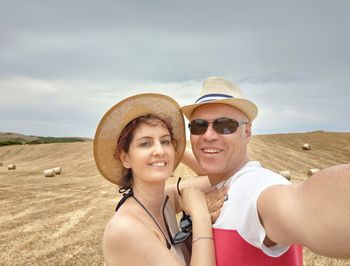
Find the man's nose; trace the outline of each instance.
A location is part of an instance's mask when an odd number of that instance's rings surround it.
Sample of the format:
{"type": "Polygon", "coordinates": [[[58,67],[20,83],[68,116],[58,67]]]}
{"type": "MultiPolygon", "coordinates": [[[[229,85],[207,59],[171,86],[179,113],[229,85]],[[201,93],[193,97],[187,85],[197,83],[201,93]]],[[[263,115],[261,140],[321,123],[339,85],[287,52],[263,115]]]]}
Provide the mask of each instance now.
{"type": "Polygon", "coordinates": [[[218,138],[218,134],[213,127],[213,123],[209,123],[209,124],[207,129],[203,135],[204,140],[209,141],[217,140],[218,138]]]}

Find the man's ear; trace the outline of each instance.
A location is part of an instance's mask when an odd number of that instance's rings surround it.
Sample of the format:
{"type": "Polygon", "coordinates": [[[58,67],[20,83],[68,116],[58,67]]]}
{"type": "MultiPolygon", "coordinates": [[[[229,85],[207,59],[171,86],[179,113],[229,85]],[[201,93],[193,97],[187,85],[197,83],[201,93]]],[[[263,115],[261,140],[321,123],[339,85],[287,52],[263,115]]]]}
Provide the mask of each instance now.
{"type": "Polygon", "coordinates": [[[119,155],[120,160],[125,168],[128,169],[132,168],[131,167],[130,160],[128,154],[123,151],[121,151],[121,153],[119,155]]]}
{"type": "Polygon", "coordinates": [[[252,124],[250,121],[249,123],[245,125],[245,133],[247,141],[248,144],[250,142],[251,134],[251,130],[252,124]]]}

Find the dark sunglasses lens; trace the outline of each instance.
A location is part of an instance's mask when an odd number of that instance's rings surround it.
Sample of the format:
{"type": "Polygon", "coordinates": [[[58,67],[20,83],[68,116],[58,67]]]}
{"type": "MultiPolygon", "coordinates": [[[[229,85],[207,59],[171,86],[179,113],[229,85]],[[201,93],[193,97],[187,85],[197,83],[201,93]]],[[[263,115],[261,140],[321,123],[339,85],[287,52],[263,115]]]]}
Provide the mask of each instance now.
{"type": "Polygon", "coordinates": [[[201,119],[195,119],[197,120],[192,120],[189,125],[189,127],[191,134],[196,135],[200,135],[205,133],[208,127],[208,121],[201,119]]]}
{"type": "Polygon", "coordinates": [[[180,221],[179,226],[180,228],[188,231],[190,230],[192,226],[192,222],[191,221],[190,216],[186,215],[185,217],[184,215],[180,221]]]}
{"type": "Polygon", "coordinates": [[[224,134],[233,134],[237,129],[239,125],[238,121],[232,119],[226,118],[220,118],[213,121],[213,127],[217,133],[224,134]]]}
{"type": "Polygon", "coordinates": [[[191,234],[191,232],[181,231],[177,233],[174,238],[174,243],[177,244],[182,242],[186,240],[191,234]]]}

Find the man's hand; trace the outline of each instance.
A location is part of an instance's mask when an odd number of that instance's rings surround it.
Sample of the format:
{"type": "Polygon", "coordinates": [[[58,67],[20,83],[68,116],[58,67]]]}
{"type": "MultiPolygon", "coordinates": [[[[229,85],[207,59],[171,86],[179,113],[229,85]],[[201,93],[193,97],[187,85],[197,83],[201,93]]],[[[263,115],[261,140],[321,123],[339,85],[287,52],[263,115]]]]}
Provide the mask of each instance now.
{"type": "Polygon", "coordinates": [[[219,216],[221,212],[221,209],[225,200],[227,194],[228,188],[229,187],[225,187],[218,189],[215,187],[208,192],[206,194],[207,203],[209,212],[211,216],[211,220],[213,224],[219,216]]]}

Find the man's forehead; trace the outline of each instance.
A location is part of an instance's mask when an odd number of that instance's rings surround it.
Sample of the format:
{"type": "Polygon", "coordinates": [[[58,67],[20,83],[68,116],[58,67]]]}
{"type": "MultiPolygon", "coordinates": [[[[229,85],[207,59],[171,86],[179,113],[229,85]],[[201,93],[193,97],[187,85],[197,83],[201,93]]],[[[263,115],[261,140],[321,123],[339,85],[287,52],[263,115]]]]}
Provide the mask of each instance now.
{"type": "Polygon", "coordinates": [[[244,116],[246,115],[240,110],[235,107],[232,106],[227,104],[217,103],[207,103],[209,104],[204,104],[198,107],[193,111],[191,119],[196,118],[198,118],[200,115],[201,117],[205,116],[205,118],[216,118],[224,116],[229,116],[234,118],[244,116]]]}

